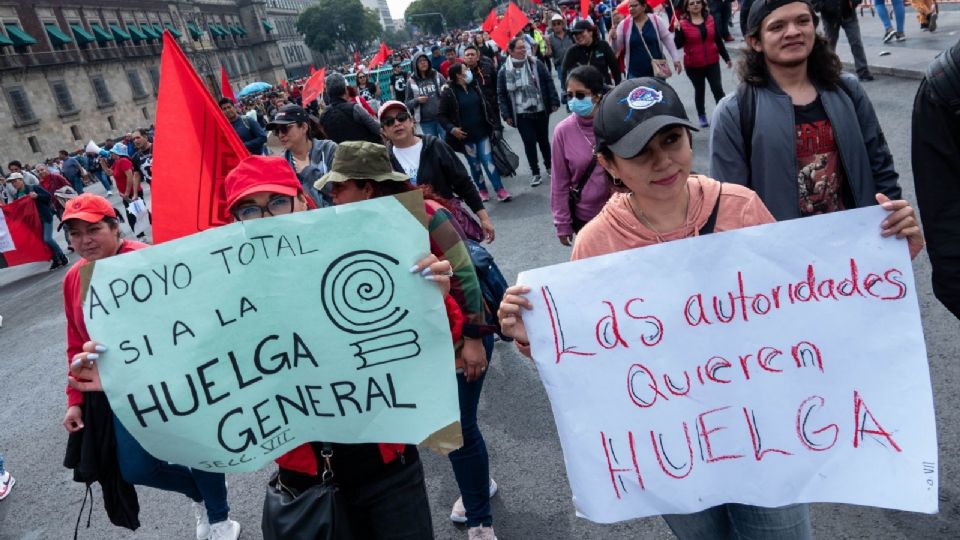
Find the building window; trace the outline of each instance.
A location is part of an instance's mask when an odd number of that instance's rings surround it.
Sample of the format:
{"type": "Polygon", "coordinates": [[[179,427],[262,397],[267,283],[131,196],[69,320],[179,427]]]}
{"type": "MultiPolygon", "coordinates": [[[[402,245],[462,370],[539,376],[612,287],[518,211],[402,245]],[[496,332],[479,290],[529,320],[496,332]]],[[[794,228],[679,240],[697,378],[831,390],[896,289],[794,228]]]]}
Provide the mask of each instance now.
{"type": "Polygon", "coordinates": [[[134,70],[127,71],[127,75],[134,99],[144,98],[148,95],[141,80],[138,72],[134,70]]]}
{"type": "Polygon", "coordinates": [[[159,67],[155,66],[148,67],[148,73],[150,77],[155,93],[158,93],[159,89],[160,79],[160,74],[159,67]]]}
{"type": "Polygon", "coordinates": [[[144,119],[149,120],[150,118],[149,112],[147,108],[148,107],[142,107],[141,110],[142,115],[144,119]]]}
{"type": "Polygon", "coordinates": [[[34,136],[30,136],[27,140],[32,152],[35,153],[41,153],[42,149],[37,138],[34,136]]]}
{"type": "Polygon", "coordinates": [[[83,139],[82,134],[80,128],[76,125],[74,125],[70,127],[71,133],[75,141],[80,141],[83,139]]]}
{"type": "Polygon", "coordinates": [[[116,123],[114,116],[108,114],[107,119],[110,131],[117,130],[116,123]]]}
{"type": "Polygon", "coordinates": [[[19,126],[32,124],[39,121],[36,117],[30,104],[28,96],[22,86],[15,86],[13,87],[6,87],[5,92],[9,107],[13,114],[15,125],[19,126]]]}
{"type": "Polygon", "coordinates": [[[56,81],[50,81],[50,87],[56,102],[60,115],[69,115],[78,112],[67,84],[62,80],[58,80],[56,81]]]}
{"type": "Polygon", "coordinates": [[[95,75],[91,77],[91,83],[93,87],[97,102],[98,107],[105,107],[113,105],[115,103],[103,76],[101,75],[95,75]]]}

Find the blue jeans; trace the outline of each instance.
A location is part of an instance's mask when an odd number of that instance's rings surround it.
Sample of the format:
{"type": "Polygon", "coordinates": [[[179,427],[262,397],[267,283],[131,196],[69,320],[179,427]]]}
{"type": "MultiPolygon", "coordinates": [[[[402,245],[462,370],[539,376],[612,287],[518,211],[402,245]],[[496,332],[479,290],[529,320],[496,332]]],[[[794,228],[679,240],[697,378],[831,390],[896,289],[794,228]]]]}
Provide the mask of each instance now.
{"type": "Polygon", "coordinates": [[[92,173],[101,183],[106,191],[112,191],[112,186],[109,178],[104,171],[100,170],[92,173]]]}
{"type": "MultiPolygon", "coordinates": [[[[904,28],[905,10],[903,0],[891,0],[892,5],[896,22],[896,31],[902,33],[904,28]]],[[[884,0],[874,0],[874,4],[876,9],[877,14],[884,26],[885,30],[892,27],[884,0]]]]}
{"type": "MultiPolygon", "coordinates": [[[[477,410],[485,374],[472,383],[467,383],[463,374],[457,374],[458,391],[463,439],[463,446],[449,455],[464,504],[467,520],[467,527],[483,526],[491,526],[493,521],[489,495],[489,459],[484,440],[477,421],[477,410]]],[[[488,363],[493,355],[493,335],[482,338],[488,363]]]]}
{"type": "Polygon", "coordinates": [[[0,454],[0,476],[2,476],[3,475],[5,471],[4,466],[4,461],[3,456],[4,455],[0,454]]]}
{"type": "Polygon", "coordinates": [[[488,136],[480,141],[475,143],[465,142],[465,153],[472,177],[479,190],[487,189],[483,178],[484,170],[495,191],[503,188],[501,177],[497,171],[493,160],[491,142],[488,136]]]}
{"type": "Polygon", "coordinates": [[[210,524],[225,521],[229,514],[229,508],[224,474],[207,472],[167,463],[152,456],[141,446],[115,416],[114,423],[117,442],[117,456],[122,476],[129,483],[183,494],[195,502],[204,502],[210,524]]]}
{"type": "Polygon", "coordinates": [[[674,514],[662,516],[669,527],[680,540],[809,540],[812,536],[808,505],[804,504],[797,504],[776,508],[770,508],[748,505],[728,503],[690,514],[674,514]]]}
{"type": "Polygon", "coordinates": [[[72,188],[79,194],[84,193],[83,187],[84,185],[82,179],[78,176],[74,176],[76,177],[68,178],[72,188]]]}
{"type": "Polygon", "coordinates": [[[440,121],[432,121],[428,122],[422,122],[419,124],[421,128],[423,134],[427,134],[435,136],[442,140],[444,137],[444,131],[439,122],[440,121]]]}
{"type": "Polygon", "coordinates": [[[42,230],[43,240],[51,250],[53,254],[53,258],[55,259],[63,256],[63,252],[57,242],[53,238],[53,225],[52,220],[50,222],[42,221],[42,230]]]}

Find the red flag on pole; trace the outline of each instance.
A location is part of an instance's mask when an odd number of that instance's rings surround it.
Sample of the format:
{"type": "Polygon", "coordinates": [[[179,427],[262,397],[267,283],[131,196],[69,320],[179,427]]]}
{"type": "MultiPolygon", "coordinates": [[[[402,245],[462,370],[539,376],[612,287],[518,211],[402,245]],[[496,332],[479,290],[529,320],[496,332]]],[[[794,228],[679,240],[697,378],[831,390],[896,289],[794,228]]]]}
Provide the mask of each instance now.
{"type": "Polygon", "coordinates": [[[384,42],[381,42],[380,48],[378,52],[372,59],[369,65],[368,64],[368,69],[373,69],[383,64],[386,60],[393,52],[393,51],[388,48],[384,42]]]}
{"type": "Polygon", "coordinates": [[[310,75],[313,75],[317,71],[313,64],[312,63],[309,67],[309,71],[310,75]]]}
{"type": "Polygon", "coordinates": [[[354,64],[357,66],[361,65],[361,59],[360,55],[359,50],[355,50],[354,53],[354,64]]]}
{"type": "Polygon", "coordinates": [[[520,32],[530,22],[527,16],[515,3],[511,2],[508,7],[504,16],[500,22],[491,34],[491,38],[496,42],[501,49],[506,50],[510,40],[520,32]]]}
{"type": "Polygon", "coordinates": [[[309,77],[303,87],[302,94],[302,101],[305,107],[307,106],[317,99],[318,97],[322,95],[325,85],[326,66],[324,67],[309,77]]]}
{"type": "Polygon", "coordinates": [[[235,103],[237,103],[237,100],[232,89],[228,76],[227,72],[223,66],[221,66],[221,95],[230,99],[235,103]]]}
{"type": "Polygon", "coordinates": [[[35,201],[29,197],[23,197],[0,208],[0,268],[4,268],[34,262],[48,261],[53,257],[50,249],[44,242],[42,236],[42,225],[35,201]]]}
{"type": "Polygon", "coordinates": [[[493,31],[496,27],[498,20],[496,7],[490,10],[490,11],[487,17],[484,21],[482,25],[482,30],[489,33],[493,31]]]}
{"type": "Polygon", "coordinates": [[[164,242],[234,221],[227,210],[223,183],[225,176],[249,153],[173,37],[165,30],[161,60],[161,77],[157,107],[152,189],[153,238],[155,242],[164,242]]]}
{"type": "Polygon", "coordinates": [[[589,17],[590,9],[590,0],[580,0],[580,14],[581,18],[585,19],[589,17]]]}

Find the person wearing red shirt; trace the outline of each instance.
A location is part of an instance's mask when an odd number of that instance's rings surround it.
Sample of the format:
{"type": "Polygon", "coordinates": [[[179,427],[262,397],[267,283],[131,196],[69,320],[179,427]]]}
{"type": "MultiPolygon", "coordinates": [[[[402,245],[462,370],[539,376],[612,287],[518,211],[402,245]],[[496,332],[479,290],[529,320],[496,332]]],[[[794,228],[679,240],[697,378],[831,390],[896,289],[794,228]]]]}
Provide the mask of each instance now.
{"type": "Polygon", "coordinates": [[[135,227],[137,219],[129,210],[130,205],[135,199],[143,197],[143,190],[138,178],[134,173],[133,163],[129,158],[127,148],[123,143],[117,143],[110,150],[108,161],[111,173],[126,211],[127,219],[132,231],[135,227]]]}
{"type": "Polygon", "coordinates": [[[46,190],[51,196],[51,203],[58,218],[61,218],[64,210],[63,204],[57,198],[55,194],[57,190],[63,187],[72,187],[69,181],[61,175],[50,172],[49,168],[44,164],[39,164],[36,169],[40,178],[39,182],[42,188],[46,190]]]}
{"type": "MultiPolygon", "coordinates": [[[[103,392],[95,362],[106,349],[91,339],[85,325],[81,295],[81,269],[89,263],[148,247],[140,242],[125,240],[121,237],[116,211],[105,198],[87,192],[66,203],[63,219],[71,244],[82,258],[68,270],[63,283],[64,304],[67,326],[67,355],[68,363],[67,410],[62,424],[70,434],[78,433],[85,429],[85,421],[93,421],[93,415],[85,416],[83,410],[86,392],[103,392]]],[[[122,478],[130,483],[184,494],[192,500],[198,539],[235,540],[239,537],[240,524],[228,519],[229,511],[224,474],[196,470],[162,461],[150,456],[114,416],[113,421],[116,440],[116,458],[122,478]]]]}
{"type": "Polygon", "coordinates": [[[445,55],[446,59],[441,63],[439,70],[443,77],[449,79],[448,73],[451,66],[456,63],[462,63],[465,61],[461,58],[457,58],[456,51],[452,46],[445,49],[445,55]]]}

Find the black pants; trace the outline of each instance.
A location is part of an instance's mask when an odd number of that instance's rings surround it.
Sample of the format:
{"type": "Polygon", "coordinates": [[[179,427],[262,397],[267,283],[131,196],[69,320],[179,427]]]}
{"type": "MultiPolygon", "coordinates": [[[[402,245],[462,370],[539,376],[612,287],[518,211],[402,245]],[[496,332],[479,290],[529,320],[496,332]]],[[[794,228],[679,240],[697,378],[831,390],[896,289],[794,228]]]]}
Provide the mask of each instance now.
{"type": "Polygon", "coordinates": [[[732,0],[710,0],[709,7],[711,13],[715,19],[716,27],[722,38],[726,39],[730,34],[730,29],[729,24],[732,17],[732,0]]]}
{"type": "Polygon", "coordinates": [[[354,487],[342,490],[348,503],[346,510],[349,517],[354,538],[361,538],[375,540],[433,540],[432,522],[421,461],[416,462],[385,478],[370,482],[361,487],[354,487]]]}
{"type": "Polygon", "coordinates": [[[517,114],[517,127],[522,140],[527,161],[533,175],[540,175],[541,171],[537,159],[537,146],[539,145],[545,167],[549,173],[551,165],[551,151],[549,139],[549,119],[546,111],[532,114],[517,114]]]}
{"type": "Polygon", "coordinates": [[[695,91],[695,103],[698,115],[705,116],[705,81],[709,82],[712,93],[716,102],[719,102],[724,96],[724,92],[722,87],[721,74],[719,63],[715,63],[704,67],[687,67],[685,71],[693,84],[695,91]]]}

